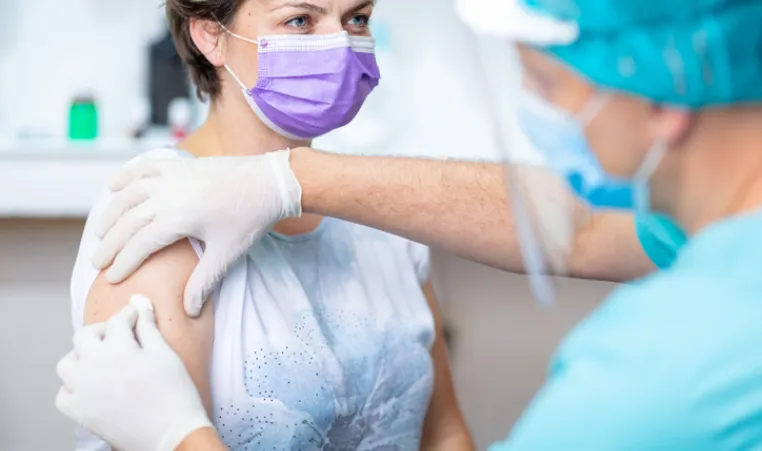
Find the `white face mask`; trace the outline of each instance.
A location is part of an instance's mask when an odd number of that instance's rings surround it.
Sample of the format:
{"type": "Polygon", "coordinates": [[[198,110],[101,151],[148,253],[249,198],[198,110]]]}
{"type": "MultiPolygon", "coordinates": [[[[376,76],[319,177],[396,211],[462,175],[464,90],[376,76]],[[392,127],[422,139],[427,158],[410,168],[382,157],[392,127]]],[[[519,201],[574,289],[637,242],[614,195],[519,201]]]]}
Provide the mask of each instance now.
{"type": "Polygon", "coordinates": [[[650,210],[650,198],[649,181],[666,153],[667,145],[662,141],[655,142],[634,175],[628,179],[621,179],[606,173],[588,144],[584,129],[602,110],[610,98],[604,94],[595,95],[582,109],[580,114],[573,115],[553,105],[531,92],[525,91],[521,94],[518,115],[522,129],[536,149],[543,153],[549,166],[568,183],[577,196],[593,208],[610,208],[632,210],[639,212],[646,212],[650,210]]]}

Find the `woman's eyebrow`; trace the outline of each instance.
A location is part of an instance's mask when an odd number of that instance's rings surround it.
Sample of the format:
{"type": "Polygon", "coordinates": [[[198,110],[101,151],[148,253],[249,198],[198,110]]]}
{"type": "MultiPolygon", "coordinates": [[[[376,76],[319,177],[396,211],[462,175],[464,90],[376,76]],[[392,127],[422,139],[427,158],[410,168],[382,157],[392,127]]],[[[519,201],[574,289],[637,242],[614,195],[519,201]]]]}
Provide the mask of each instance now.
{"type": "Polygon", "coordinates": [[[326,9],[314,4],[307,2],[294,1],[280,4],[270,11],[275,11],[287,7],[298,8],[308,10],[315,13],[325,15],[329,12],[326,9]]]}

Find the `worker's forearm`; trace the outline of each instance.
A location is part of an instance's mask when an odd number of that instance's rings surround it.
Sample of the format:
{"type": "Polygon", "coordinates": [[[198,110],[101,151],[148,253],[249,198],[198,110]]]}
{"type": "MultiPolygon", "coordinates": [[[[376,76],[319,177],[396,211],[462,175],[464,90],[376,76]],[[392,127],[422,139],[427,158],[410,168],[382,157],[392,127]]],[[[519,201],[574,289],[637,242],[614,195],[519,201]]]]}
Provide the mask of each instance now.
{"type": "Polygon", "coordinates": [[[196,431],[189,435],[176,449],[176,451],[228,451],[228,449],[222,442],[215,430],[211,428],[204,428],[196,431]]]}
{"type": "Polygon", "coordinates": [[[574,250],[570,259],[569,270],[571,275],[578,278],[624,282],[639,278],[657,269],[644,251],[637,236],[634,217],[630,212],[606,212],[596,214],[591,217],[590,222],[577,233],[574,250]]]}
{"type": "MultiPolygon", "coordinates": [[[[292,167],[303,188],[303,206],[305,211],[343,219],[393,233],[425,244],[452,252],[464,258],[508,271],[523,272],[524,266],[504,183],[503,165],[421,159],[378,157],[359,157],[329,154],[308,149],[296,149],[292,155],[292,167]]],[[[640,247],[634,228],[632,215],[627,213],[598,213],[591,216],[587,224],[575,237],[575,244],[570,256],[567,274],[576,277],[601,280],[624,281],[644,275],[655,268],[640,247]]],[[[545,187],[546,183],[536,169],[527,168],[529,177],[534,177],[535,187],[545,187]]]]}
{"type": "Polygon", "coordinates": [[[390,232],[429,245],[450,251],[465,258],[496,267],[517,272],[523,269],[521,255],[514,235],[500,165],[405,158],[357,157],[328,154],[305,149],[296,149],[292,155],[291,166],[303,188],[303,207],[305,211],[340,218],[390,232]]]}

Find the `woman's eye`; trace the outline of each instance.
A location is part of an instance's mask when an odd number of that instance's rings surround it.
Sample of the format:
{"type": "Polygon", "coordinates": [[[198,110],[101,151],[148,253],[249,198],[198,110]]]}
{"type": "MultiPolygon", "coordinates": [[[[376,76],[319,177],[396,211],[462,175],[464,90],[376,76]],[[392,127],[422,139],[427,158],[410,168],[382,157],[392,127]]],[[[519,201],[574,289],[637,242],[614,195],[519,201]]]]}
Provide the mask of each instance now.
{"type": "Polygon", "coordinates": [[[359,15],[352,17],[347,23],[347,25],[361,27],[366,27],[368,26],[370,21],[370,17],[366,15],[359,15]]]}
{"type": "Polygon", "coordinates": [[[304,28],[308,26],[309,26],[309,18],[306,16],[300,16],[295,18],[294,18],[286,22],[286,25],[289,26],[297,28],[304,28]]]}

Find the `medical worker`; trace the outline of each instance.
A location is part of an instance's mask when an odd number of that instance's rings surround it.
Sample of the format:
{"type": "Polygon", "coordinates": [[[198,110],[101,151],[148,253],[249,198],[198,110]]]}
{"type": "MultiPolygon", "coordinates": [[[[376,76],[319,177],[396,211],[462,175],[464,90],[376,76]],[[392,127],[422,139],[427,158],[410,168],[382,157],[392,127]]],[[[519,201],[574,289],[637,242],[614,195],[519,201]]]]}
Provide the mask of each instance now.
{"type": "MultiPolygon", "coordinates": [[[[762,327],[762,277],[758,277],[762,259],[762,115],[762,2],[755,0],[670,1],[624,0],[618,2],[526,0],[522,13],[555,19],[570,31],[557,39],[539,39],[506,14],[505,35],[518,42],[526,74],[519,118],[525,130],[560,179],[573,182],[576,194],[594,206],[605,206],[610,193],[630,192],[630,198],[617,203],[640,213],[663,212],[691,237],[669,269],[619,290],[565,339],[554,357],[547,382],[505,443],[494,446],[496,450],[618,449],[701,450],[762,449],[762,327]]],[[[57,401],[60,409],[121,449],[157,449],[163,437],[178,430],[185,431],[183,449],[215,449],[218,444],[187,375],[156,329],[149,305],[143,298],[106,324],[91,327],[75,337],[75,350],[58,368],[65,385],[57,401]],[[137,342],[130,333],[136,325],[137,342]]],[[[204,228],[219,226],[182,213],[184,194],[174,197],[160,188],[162,178],[207,182],[215,180],[213,163],[183,167],[162,163],[135,168],[114,184],[118,189],[130,181],[143,187],[141,197],[128,187],[110,222],[116,220],[125,206],[150,205],[157,226],[136,233],[119,258],[140,260],[163,242],[183,236],[163,226],[172,218],[175,227],[203,235],[204,228]]],[[[285,207],[271,186],[295,182],[284,177],[268,181],[261,161],[251,163],[252,180],[238,192],[259,193],[250,206],[269,218],[246,223],[255,236],[285,207]]],[[[341,212],[337,203],[361,200],[335,194],[316,166],[312,185],[304,183],[297,150],[290,164],[303,189],[302,204],[325,202],[325,212],[341,212]]],[[[480,211],[500,209],[499,196],[482,196],[487,179],[473,179],[471,185],[455,182],[462,191],[477,185],[455,205],[466,222],[485,217],[480,211]],[[466,199],[480,207],[467,208],[466,199]]],[[[387,208],[388,217],[379,224],[404,233],[404,223],[432,218],[387,208]]],[[[427,189],[446,196],[457,178],[442,171],[437,179],[421,171],[427,189]]],[[[522,189],[511,189],[511,200],[526,207],[513,216],[530,216],[537,206],[524,202],[522,189]]],[[[552,258],[541,238],[525,254],[552,258]]],[[[437,234],[452,236],[465,230],[454,221],[437,234]]],[[[227,250],[218,252],[217,270],[234,251],[227,250]]],[[[468,244],[478,247],[494,245],[480,236],[468,244]]],[[[416,187],[422,179],[413,177],[398,185],[416,187]]],[[[573,227],[587,223],[568,219],[561,223],[573,227]]],[[[508,216],[492,215],[502,219],[490,225],[504,225],[508,216]]],[[[380,165],[394,165],[394,160],[376,160],[380,165]]],[[[239,213],[246,195],[236,203],[239,213]]],[[[353,179],[342,182],[354,189],[353,179]]]]}

